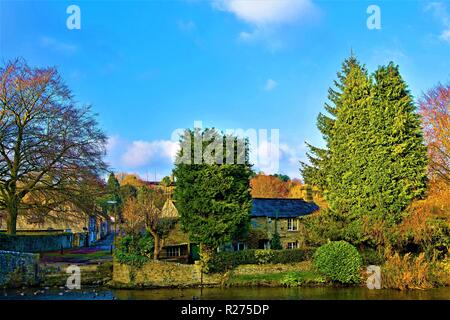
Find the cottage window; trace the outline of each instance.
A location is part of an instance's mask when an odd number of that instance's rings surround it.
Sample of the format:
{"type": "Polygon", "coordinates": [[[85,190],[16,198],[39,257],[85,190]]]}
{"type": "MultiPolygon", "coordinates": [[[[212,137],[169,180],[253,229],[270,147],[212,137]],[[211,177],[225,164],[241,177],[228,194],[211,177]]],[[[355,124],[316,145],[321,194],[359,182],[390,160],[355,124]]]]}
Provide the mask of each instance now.
{"type": "Polygon", "coordinates": [[[298,219],[294,219],[290,218],[289,220],[288,218],[288,231],[297,231],[298,229],[298,219]]]}
{"type": "Polygon", "coordinates": [[[168,247],[167,250],[167,255],[168,257],[172,257],[181,256],[181,249],[178,245],[178,247],[168,247]]]}
{"type": "Polygon", "coordinates": [[[237,242],[239,243],[236,243],[233,245],[234,249],[234,251],[238,251],[245,250],[245,244],[241,242],[237,242]]]}
{"type": "Polygon", "coordinates": [[[288,242],[287,245],[287,249],[297,249],[298,247],[298,243],[296,242],[288,242]]]}

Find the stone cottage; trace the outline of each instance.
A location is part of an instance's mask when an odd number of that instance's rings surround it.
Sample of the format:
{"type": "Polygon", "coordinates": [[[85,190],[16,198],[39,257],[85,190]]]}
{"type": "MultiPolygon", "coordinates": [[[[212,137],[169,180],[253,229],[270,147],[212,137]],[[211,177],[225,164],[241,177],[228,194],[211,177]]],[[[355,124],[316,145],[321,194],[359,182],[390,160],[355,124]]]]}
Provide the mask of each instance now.
{"type": "MultiPolygon", "coordinates": [[[[254,198],[251,213],[251,223],[250,232],[257,239],[257,243],[252,245],[253,248],[266,249],[270,249],[270,240],[277,231],[279,235],[282,247],[285,249],[295,249],[301,247],[304,237],[304,232],[301,220],[304,216],[308,215],[320,209],[315,203],[306,201],[302,199],[280,198],[254,198]]],[[[240,246],[246,248],[249,244],[244,243],[240,246]]],[[[238,245],[237,250],[241,249],[238,245]]]]}
{"type": "MultiPolygon", "coordinates": [[[[306,201],[303,199],[281,198],[254,198],[251,212],[249,213],[251,222],[250,227],[249,234],[244,238],[233,242],[220,248],[220,250],[229,251],[235,251],[253,248],[266,249],[270,249],[270,241],[277,230],[280,237],[281,244],[284,249],[295,249],[301,247],[304,238],[303,227],[301,219],[305,216],[310,214],[320,209],[312,200],[306,201]]],[[[178,212],[173,201],[168,199],[162,211],[164,216],[172,218],[176,220],[175,224],[168,236],[164,239],[162,249],[160,255],[160,259],[186,262],[198,257],[198,245],[190,242],[188,235],[182,232],[180,224],[178,220],[179,217],[178,212]]]]}

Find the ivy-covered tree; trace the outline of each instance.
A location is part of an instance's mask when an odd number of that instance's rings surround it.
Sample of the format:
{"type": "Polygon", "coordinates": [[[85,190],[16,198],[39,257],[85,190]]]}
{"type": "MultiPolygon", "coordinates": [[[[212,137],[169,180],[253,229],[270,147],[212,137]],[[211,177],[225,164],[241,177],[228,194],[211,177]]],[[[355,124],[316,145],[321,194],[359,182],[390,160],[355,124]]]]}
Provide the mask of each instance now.
{"type": "Polygon", "coordinates": [[[186,130],[180,141],[180,150],[177,157],[174,173],[177,185],[173,197],[180,215],[180,221],[183,229],[188,233],[191,240],[200,244],[202,258],[207,257],[212,250],[229,242],[247,230],[249,222],[249,213],[251,209],[251,199],[249,182],[252,172],[251,166],[248,159],[248,142],[235,136],[224,135],[213,129],[202,130],[196,129],[194,130],[186,130]],[[234,143],[230,149],[230,142],[234,143]],[[224,148],[229,152],[223,152],[224,148]]]}

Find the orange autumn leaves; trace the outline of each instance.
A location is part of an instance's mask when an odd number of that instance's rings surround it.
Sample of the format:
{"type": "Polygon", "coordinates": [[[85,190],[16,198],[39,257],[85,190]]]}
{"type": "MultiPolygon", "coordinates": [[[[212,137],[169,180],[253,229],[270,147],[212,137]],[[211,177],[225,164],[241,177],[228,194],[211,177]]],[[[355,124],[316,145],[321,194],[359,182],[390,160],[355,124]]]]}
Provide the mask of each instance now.
{"type": "Polygon", "coordinates": [[[251,179],[250,183],[252,191],[251,192],[253,198],[302,198],[304,193],[301,182],[297,179],[285,181],[281,180],[279,177],[271,175],[258,174],[251,179]]]}
{"type": "Polygon", "coordinates": [[[450,228],[450,186],[441,180],[432,180],[429,185],[428,196],[424,199],[413,202],[408,211],[409,213],[402,223],[399,227],[402,234],[411,234],[415,243],[431,243],[439,229],[434,222],[439,221],[445,224],[450,228]]]}
{"type": "Polygon", "coordinates": [[[424,135],[428,147],[429,159],[430,157],[429,169],[430,177],[445,181],[450,186],[450,84],[445,86],[441,84],[428,91],[419,102],[419,110],[422,120],[424,135]]]}

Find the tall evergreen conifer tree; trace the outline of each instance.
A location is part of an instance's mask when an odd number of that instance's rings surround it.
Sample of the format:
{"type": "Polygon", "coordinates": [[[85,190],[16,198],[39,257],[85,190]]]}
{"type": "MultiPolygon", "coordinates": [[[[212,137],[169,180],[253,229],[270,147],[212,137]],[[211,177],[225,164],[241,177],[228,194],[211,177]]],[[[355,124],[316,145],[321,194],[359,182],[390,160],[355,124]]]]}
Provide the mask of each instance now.
{"type": "Polygon", "coordinates": [[[412,200],[423,195],[426,189],[426,176],[427,156],[419,116],[415,111],[415,105],[406,84],[400,74],[398,66],[391,63],[387,66],[379,67],[374,74],[374,103],[370,111],[370,146],[368,150],[369,164],[366,169],[367,173],[368,185],[370,189],[369,197],[366,201],[369,205],[368,210],[380,217],[391,222],[398,222],[401,218],[401,214],[412,200]]]}
{"type": "Polygon", "coordinates": [[[415,111],[413,100],[397,66],[391,63],[387,66],[380,67],[371,77],[352,55],[346,60],[335,84],[337,90],[329,89],[329,100],[333,103],[324,107],[332,117],[320,114],[317,123],[326,143],[326,148],[309,147],[310,166],[303,163],[301,168],[305,181],[320,187],[324,190],[326,198],[335,217],[358,228],[346,228],[350,234],[346,240],[359,239],[363,236],[361,227],[363,221],[377,219],[389,224],[400,222],[402,214],[412,200],[421,196],[426,188],[426,173],[427,157],[419,118],[415,111]]]}

